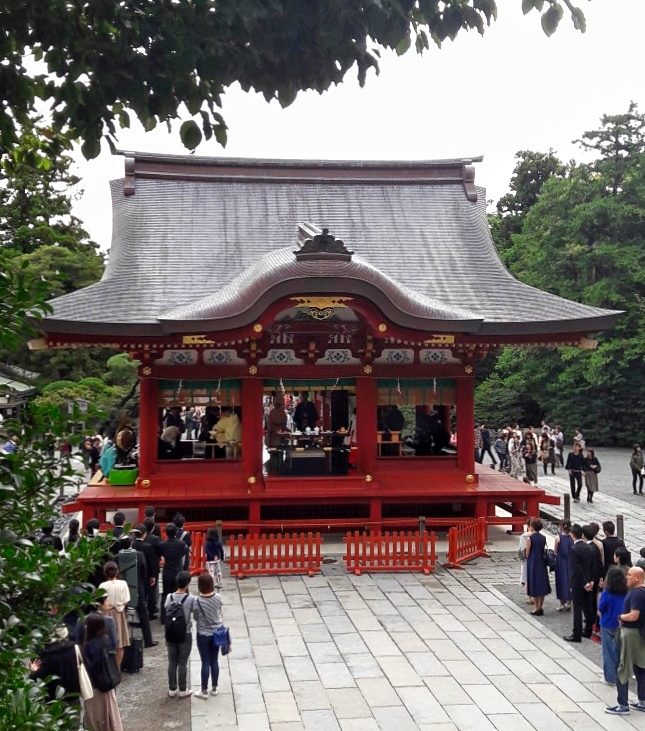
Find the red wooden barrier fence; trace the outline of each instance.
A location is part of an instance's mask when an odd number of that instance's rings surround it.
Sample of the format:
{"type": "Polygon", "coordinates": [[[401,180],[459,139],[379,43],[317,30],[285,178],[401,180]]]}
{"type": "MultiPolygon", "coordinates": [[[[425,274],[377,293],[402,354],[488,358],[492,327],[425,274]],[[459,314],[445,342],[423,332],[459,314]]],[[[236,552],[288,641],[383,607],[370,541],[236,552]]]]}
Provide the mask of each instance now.
{"type": "Polygon", "coordinates": [[[474,520],[449,529],[448,534],[448,548],[447,561],[443,566],[447,568],[460,569],[462,564],[478,557],[490,555],[485,551],[486,533],[486,517],[481,517],[474,520]]]}
{"type": "Polygon", "coordinates": [[[189,570],[192,576],[196,576],[206,571],[206,557],[205,552],[206,534],[202,531],[190,530],[191,536],[190,561],[189,570]]]}
{"type": "Polygon", "coordinates": [[[421,571],[428,574],[436,568],[436,534],[432,532],[407,531],[379,532],[368,533],[355,531],[347,533],[345,538],[346,548],[345,559],[348,571],[359,575],[363,572],[390,571],[421,571]]]}
{"type": "Polygon", "coordinates": [[[320,571],[322,560],[320,533],[307,532],[280,535],[268,534],[256,534],[231,536],[228,541],[229,566],[231,575],[241,578],[247,575],[260,575],[307,574],[311,576],[320,571]]]}

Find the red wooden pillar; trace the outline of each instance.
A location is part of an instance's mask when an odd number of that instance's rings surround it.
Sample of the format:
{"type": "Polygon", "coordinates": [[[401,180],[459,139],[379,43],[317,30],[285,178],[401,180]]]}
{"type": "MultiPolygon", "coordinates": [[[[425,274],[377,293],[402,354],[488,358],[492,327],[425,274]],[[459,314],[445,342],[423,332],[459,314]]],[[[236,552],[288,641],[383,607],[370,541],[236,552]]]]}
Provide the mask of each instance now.
{"type": "Polygon", "coordinates": [[[369,377],[357,377],[356,382],[356,408],[357,438],[359,457],[359,469],[366,474],[373,474],[376,466],[377,434],[377,393],[376,380],[369,377]]]}
{"type": "MultiPolygon", "coordinates": [[[[262,470],[263,415],[262,402],[262,380],[257,378],[244,378],[241,385],[242,425],[242,467],[244,480],[254,476],[257,480],[261,476],[262,470]]],[[[253,493],[254,487],[253,482],[249,486],[253,493]]]]}
{"type": "Polygon", "coordinates": [[[457,442],[457,462],[460,469],[470,473],[474,473],[474,375],[456,378],[457,442]]]}
{"type": "Polygon", "coordinates": [[[154,473],[157,459],[158,419],[158,387],[156,379],[149,376],[141,375],[139,381],[139,479],[147,479],[154,473]]]}

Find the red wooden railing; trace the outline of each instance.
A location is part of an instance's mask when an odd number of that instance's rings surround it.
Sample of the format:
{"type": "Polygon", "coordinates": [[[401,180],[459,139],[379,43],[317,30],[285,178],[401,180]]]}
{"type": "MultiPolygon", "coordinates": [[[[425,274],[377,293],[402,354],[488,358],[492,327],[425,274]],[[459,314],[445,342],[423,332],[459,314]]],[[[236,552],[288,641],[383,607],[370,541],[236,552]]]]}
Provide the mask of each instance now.
{"type": "Polygon", "coordinates": [[[448,548],[447,561],[444,565],[445,568],[462,568],[461,564],[481,556],[490,555],[485,551],[486,533],[486,517],[481,517],[448,530],[448,548]]]}
{"type": "Polygon", "coordinates": [[[256,534],[231,536],[228,541],[229,566],[231,575],[240,578],[249,575],[260,575],[307,574],[311,576],[320,571],[322,561],[321,544],[321,534],[309,532],[279,535],[269,534],[256,534]]]}
{"type": "Polygon", "coordinates": [[[205,551],[206,535],[204,531],[196,531],[191,529],[191,534],[190,563],[189,570],[192,576],[196,576],[206,571],[206,558],[205,551]]]}
{"type": "Polygon", "coordinates": [[[347,532],[345,539],[346,549],[345,559],[348,571],[359,575],[363,572],[390,571],[421,571],[428,574],[436,568],[436,534],[432,532],[406,531],[367,532],[347,532]]]}

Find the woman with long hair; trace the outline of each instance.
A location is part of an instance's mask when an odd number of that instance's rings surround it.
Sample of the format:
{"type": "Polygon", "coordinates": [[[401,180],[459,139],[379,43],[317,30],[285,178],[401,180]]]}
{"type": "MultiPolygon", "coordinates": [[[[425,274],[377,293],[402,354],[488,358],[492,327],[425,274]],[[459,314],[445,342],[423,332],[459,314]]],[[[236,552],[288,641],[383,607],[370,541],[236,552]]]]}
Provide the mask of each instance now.
{"type": "Polygon", "coordinates": [[[106,632],[106,624],[102,613],[95,612],[88,615],[85,620],[85,639],[82,645],[82,651],[85,664],[93,686],[93,697],[84,701],[84,728],[90,731],[123,731],[122,722],[114,689],[103,691],[99,690],[97,676],[102,670],[105,653],[108,657],[113,653],[112,644],[106,632]]]}
{"type": "Polygon", "coordinates": [[[208,690],[209,676],[211,680],[211,695],[217,695],[218,691],[219,668],[218,661],[219,647],[213,644],[212,638],[215,630],[223,624],[221,596],[216,592],[213,577],[208,573],[204,572],[198,576],[198,588],[199,594],[193,605],[193,616],[196,621],[197,637],[197,645],[201,661],[201,689],[194,694],[195,698],[207,699],[209,694],[208,690]]]}

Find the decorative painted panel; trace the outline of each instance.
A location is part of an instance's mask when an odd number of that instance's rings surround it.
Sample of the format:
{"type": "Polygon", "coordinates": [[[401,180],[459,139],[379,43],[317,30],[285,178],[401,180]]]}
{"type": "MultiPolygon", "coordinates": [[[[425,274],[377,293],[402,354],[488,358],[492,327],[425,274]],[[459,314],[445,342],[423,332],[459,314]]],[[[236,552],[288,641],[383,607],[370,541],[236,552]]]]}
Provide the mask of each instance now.
{"type": "Polygon", "coordinates": [[[154,361],[159,364],[170,365],[195,365],[198,361],[198,351],[194,350],[164,350],[163,357],[154,361]]]}
{"type": "Polygon", "coordinates": [[[296,357],[295,351],[291,349],[270,349],[265,357],[259,361],[259,365],[303,365],[304,361],[300,358],[296,357]]]}
{"type": "Polygon", "coordinates": [[[349,365],[355,365],[360,364],[359,359],[355,358],[350,349],[326,349],[324,356],[316,361],[317,364],[349,365]]]}
{"type": "Polygon", "coordinates": [[[237,351],[233,349],[207,349],[203,351],[203,360],[205,364],[212,365],[244,365],[245,361],[237,355],[237,351]]]}
{"type": "Polygon", "coordinates": [[[453,364],[461,362],[453,356],[451,350],[447,349],[423,349],[419,351],[419,359],[422,364],[453,364]]]}
{"type": "Polygon", "coordinates": [[[374,360],[375,363],[380,363],[393,365],[410,364],[414,362],[414,351],[411,349],[384,349],[380,357],[374,360]]]}

